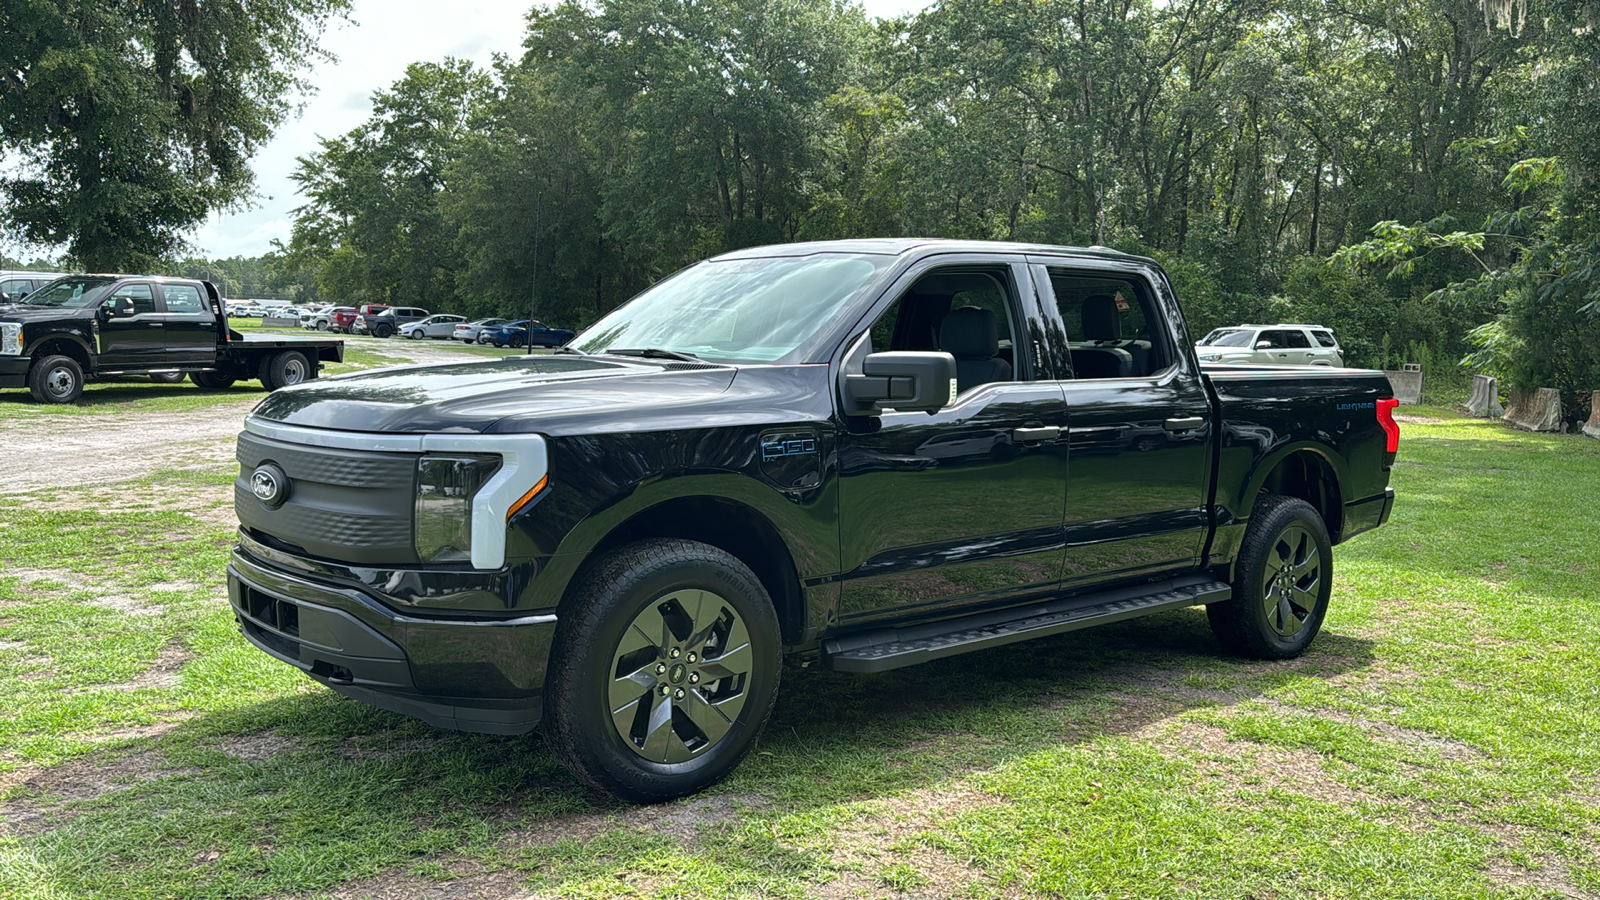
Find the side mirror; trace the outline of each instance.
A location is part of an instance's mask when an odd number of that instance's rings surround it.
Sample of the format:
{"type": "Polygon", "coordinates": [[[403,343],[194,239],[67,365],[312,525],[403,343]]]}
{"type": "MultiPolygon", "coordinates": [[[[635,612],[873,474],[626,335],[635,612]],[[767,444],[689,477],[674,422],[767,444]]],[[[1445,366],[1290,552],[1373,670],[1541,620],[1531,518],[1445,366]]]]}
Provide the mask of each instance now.
{"type": "Polygon", "coordinates": [[[862,374],[846,374],[844,382],[844,395],[853,407],[846,413],[854,415],[879,415],[885,408],[901,411],[922,411],[933,413],[949,405],[957,395],[957,374],[954,356],[945,352],[911,351],[889,351],[867,355],[862,361],[862,374]]]}
{"type": "Polygon", "coordinates": [[[1270,349],[1274,346],[1270,341],[1262,340],[1255,343],[1255,349],[1259,350],[1270,349]]]}
{"type": "Polygon", "coordinates": [[[102,308],[109,317],[126,317],[134,314],[134,304],[132,298],[122,297],[109,299],[102,308]]]}
{"type": "MultiPolygon", "coordinates": [[[[9,293],[5,292],[0,292],[0,303],[9,303],[14,302],[13,296],[9,293]]],[[[20,295],[15,299],[20,299],[20,295]]]]}

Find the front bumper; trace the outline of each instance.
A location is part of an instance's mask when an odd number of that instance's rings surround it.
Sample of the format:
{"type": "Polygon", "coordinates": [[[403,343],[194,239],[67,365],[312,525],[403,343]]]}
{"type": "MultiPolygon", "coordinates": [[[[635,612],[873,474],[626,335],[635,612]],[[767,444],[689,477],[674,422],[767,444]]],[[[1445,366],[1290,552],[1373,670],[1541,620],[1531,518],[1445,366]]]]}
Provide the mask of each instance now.
{"type": "Polygon", "coordinates": [[[10,388],[25,387],[31,361],[29,357],[19,355],[15,356],[0,356],[0,388],[10,388]]]}
{"type": "Polygon", "coordinates": [[[242,634],[251,644],[342,694],[375,706],[413,716],[445,729],[515,735],[532,729],[541,717],[544,674],[556,623],[555,615],[524,616],[512,619],[418,617],[397,613],[356,587],[319,582],[280,569],[236,547],[228,568],[229,598],[242,634]]]}

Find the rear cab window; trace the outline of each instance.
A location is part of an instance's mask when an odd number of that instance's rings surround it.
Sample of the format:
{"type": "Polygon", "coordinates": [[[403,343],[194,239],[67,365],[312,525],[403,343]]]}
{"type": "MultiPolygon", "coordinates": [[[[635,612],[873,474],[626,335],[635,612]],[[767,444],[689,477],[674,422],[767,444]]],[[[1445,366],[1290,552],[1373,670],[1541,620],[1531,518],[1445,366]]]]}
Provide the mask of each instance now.
{"type": "Polygon", "coordinates": [[[1149,285],[1139,277],[1079,270],[1068,267],[1047,266],[1049,284],[1067,339],[1074,379],[1152,377],[1175,362],[1149,285]]]}

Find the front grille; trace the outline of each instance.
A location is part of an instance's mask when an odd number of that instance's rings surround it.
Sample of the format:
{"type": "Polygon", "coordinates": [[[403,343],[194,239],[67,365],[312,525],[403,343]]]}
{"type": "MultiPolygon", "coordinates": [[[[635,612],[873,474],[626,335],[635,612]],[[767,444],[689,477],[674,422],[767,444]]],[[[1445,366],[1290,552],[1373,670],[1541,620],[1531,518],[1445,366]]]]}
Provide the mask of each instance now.
{"type": "Polygon", "coordinates": [[[368,452],[318,447],[272,440],[248,432],[239,437],[237,454],[241,470],[235,484],[235,507],[242,526],[254,533],[313,556],[351,564],[386,565],[417,563],[411,532],[417,454],[368,452]],[[251,475],[262,463],[273,463],[289,477],[288,499],[278,508],[270,508],[258,501],[251,489],[251,475]]]}

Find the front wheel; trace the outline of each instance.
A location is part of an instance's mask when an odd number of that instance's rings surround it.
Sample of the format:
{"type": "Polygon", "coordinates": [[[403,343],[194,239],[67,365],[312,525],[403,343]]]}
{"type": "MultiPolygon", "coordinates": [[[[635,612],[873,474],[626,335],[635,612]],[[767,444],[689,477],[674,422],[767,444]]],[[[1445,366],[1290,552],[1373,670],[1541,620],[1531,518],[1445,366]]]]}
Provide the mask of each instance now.
{"type": "Polygon", "coordinates": [[[1258,659],[1288,659],[1302,655],[1320,630],[1331,597],[1332,569],[1331,541],[1321,515],[1305,500],[1279,495],[1264,495],[1255,503],[1236,565],[1232,599],[1207,606],[1209,623],[1220,642],[1233,653],[1258,659]]]}
{"type": "Polygon", "coordinates": [[[409,334],[409,338],[416,340],[424,339],[425,335],[422,329],[418,328],[419,329],[413,329],[409,334]]]}
{"type": "Polygon", "coordinates": [[[597,788],[634,802],[664,801],[701,790],[727,775],[750,749],[770,716],[778,687],[781,644],[776,614],[766,590],[746,564],[720,548],[686,540],[656,539],[623,546],[604,557],[577,588],[573,608],[563,614],[551,656],[546,694],[549,716],[545,737],[553,753],[572,771],[597,788]]]}
{"type": "Polygon", "coordinates": [[[74,403],[81,396],[84,386],[84,376],[81,366],[72,358],[61,355],[51,355],[37,360],[29,370],[28,386],[34,400],[41,403],[60,404],[74,403]]]}

